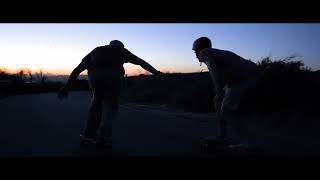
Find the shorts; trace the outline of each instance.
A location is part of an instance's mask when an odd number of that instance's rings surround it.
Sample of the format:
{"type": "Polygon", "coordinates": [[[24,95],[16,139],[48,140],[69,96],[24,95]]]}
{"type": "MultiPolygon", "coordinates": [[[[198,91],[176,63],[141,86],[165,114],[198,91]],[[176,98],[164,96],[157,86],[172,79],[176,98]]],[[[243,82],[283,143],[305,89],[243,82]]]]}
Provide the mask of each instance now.
{"type": "Polygon", "coordinates": [[[237,112],[242,104],[250,94],[254,92],[258,86],[259,82],[259,79],[254,78],[235,84],[234,84],[230,87],[226,87],[225,89],[225,93],[223,101],[221,107],[221,113],[223,114],[227,114],[237,112]]]}

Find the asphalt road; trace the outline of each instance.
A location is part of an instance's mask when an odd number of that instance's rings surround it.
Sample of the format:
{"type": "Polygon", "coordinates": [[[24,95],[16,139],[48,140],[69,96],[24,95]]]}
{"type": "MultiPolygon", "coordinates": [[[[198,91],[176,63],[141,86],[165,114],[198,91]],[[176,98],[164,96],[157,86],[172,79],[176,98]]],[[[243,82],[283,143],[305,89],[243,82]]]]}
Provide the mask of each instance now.
{"type": "MultiPolygon", "coordinates": [[[[116,156],[127,157],[125,156],[187,157],[208,157],[209,155],[201,150],[201,138],[207,136],[216,136],[215,123],[216,119],[214,113],[191,113],[170,109],[164,106],[158,105],[134,104],[121,104],[118,118],[113,125],[113,148],[108,150],[98,150],[93,147],[83,148],[80,144],[79,134],[83,131],[91,97],[91,92],[71,92],[68,99],[62,101],[57,98],[55,93],[13,96],[0,99],[0,157],[38,156],[52,157],[59,156],[82,156],[91,155],[116,156]]],[[[299,139],[289,134],[285,129],[271,130],[262,127],[258,138],[267,152],[272,153],[278,153],[282,155],[319,155],[320,149],[319,138],[301,138],[299,139]]]]}
{"type": "MultiPolygon", "coordinates": [[[[85,126],[91,96],[91,92],[71,92],[68,99],[62,101],[58,99],[54,93],[17,96],[8,97],[0,100],[1,125],[0,128],[0,156],[74,156],[92,154],[96,151],[94,147],[82,148],[79,142],[80,140],[79,135],[85,126]]],[[[118,118],[113,125],[113,149],[95,153],[117,156],[176,156],[207,156],[201,151],[199,139],[204,136],[215,135],[212,130],[214,114],[196,114],[173,111],[159,105],[125,104],[121,104],[118,118]]]]}

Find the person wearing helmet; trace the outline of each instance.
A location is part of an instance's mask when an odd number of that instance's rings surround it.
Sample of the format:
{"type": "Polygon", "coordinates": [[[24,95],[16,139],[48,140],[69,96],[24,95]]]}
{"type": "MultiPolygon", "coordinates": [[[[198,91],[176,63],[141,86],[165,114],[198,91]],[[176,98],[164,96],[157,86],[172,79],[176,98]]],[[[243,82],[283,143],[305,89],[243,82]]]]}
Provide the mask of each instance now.
{"type": "Polygon", "coordinates": [[[259,73],[258,66],[253,62],[245,59],[234,53],[229,51],[212,48],[212,44],[210,39],[206,37],[200,37],[194,41],[192,49],[193,49],[199,62],[207,65],[209,72],[215,88],[214,104],[218,119],[218,138],[224,142],[234,139],[230,136],[237,136],[245,139],[249,144],[249,138],[248,131],[245,120],[241,118],[238,110],[241,104],[247,96],[257,88],[259,81],[259,73]]]}
{"type": "Polygon", "coordinates": [[[143,60],[138,57],[125,48],[122,42],[118,40],[113,40],[107,45],[97,47],[84,57],[79,65],[71,73],[65,86],[60,89],[58,93],[58,98],[62,99],[68,97],[68,91],[73,82],[74,82],[82,71],[87,70],[89,83],[93,93],[93,96],[89,110],[88,117],[85,130],[82,136],[82,142],[90,142],[95,144],[99,144],[111,146],[112,127],[112,123],[116,118],[118,110],[118,101],[124,77],[125,71],[123,67],[124,63],[131,63],[139,66],[155,75],[163,74],[162,73],[143,60]]]}

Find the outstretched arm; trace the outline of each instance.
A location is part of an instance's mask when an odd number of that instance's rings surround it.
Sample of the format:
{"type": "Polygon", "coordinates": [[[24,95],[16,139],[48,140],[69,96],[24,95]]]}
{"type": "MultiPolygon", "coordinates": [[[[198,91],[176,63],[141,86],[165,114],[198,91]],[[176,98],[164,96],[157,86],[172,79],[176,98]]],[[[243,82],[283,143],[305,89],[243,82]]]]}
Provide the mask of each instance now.
{"type": "Polygon", "coordinates": [[[144,69],[150,72],[155,75],[160,74],[161,72],[157,70],[148,63],[135,55],[131,53],[129,53],[128,62],[133,63],[131,64],[139,65],[144,69]]]}

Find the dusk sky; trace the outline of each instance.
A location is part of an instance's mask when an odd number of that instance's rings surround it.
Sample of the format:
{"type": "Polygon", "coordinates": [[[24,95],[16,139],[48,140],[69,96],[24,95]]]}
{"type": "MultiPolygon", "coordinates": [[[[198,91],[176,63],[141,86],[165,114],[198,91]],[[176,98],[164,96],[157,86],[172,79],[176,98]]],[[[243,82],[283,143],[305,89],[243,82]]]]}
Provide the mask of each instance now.
{"type": "MultiPolygon", "coordinates": [[[[202,36],[207,36],[212,40],[214,48],[228,50],[232,51],[245,58],[256,62],[265,57],[269,56],[273,59],[296,55],[309,67],[315,70],[320,69],[320,48],[319,44],[320,40],[320,24],[241,24],[230,23],[226,24],[215,23],[197,24],[170,23],[166,24],[161,23],[149,24],[142,23],[106,24],[57,24],[53,23],[47,24],[3,24],[0,24],[0,68],[14,72],[21,68],[28,68],[36,72],[41,68],[45,73],[58,74],[70,74],[74,67],[76,67],[84,56],[97,46],[106,45],[112,40],[117,39],[123,42],[126,48],[136,55],[145,60],[157,69],[164,72],[189,72],[208,71],[204,64],[200,67],[194,53],[191,48],[194,40],[202,36]]],[[[133,75],[145,72],[138,66],[126,64],[125,66],[127,75],[133,75]]]]}

